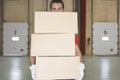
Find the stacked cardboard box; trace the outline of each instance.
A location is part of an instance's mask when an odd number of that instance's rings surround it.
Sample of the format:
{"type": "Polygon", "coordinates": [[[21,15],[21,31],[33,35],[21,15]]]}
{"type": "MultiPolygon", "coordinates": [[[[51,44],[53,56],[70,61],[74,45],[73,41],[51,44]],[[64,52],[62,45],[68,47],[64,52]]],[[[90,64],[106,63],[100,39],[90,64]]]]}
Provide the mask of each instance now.
{"type": "Polygon", "coordinates": [[[79,77],[79,57],[75,56],[75,33],[77,33],[77,13],[73,12],[35,12],[35,25],[34,34],[31,35],[31,54],[32,56],[36,56],[36,80],[45,80],[62,79],[75,79],[79,77]]]}

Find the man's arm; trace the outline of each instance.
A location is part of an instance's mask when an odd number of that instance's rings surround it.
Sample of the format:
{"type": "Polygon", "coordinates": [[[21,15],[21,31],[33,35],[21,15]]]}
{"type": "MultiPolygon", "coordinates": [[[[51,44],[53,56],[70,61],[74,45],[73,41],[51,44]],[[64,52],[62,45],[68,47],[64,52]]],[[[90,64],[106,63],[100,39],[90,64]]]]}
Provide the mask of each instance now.
{"type": "Polygon", "coordinates": [[[35,56],[31,56],[30,54],[30,64],[33,65],[31,64],[36,64],[36,60],[35,56]]]}
{"type": "Polygon", "coordinates": [[[35,75],[36,72],[35,71],[36,67],[35,66],[36,61],[36,57],[30,55],[29,57],[30,61],[30,65],[31,64],[29,68],[31,72],[31,74],[32,80],[36,80],[35,77],[36,73],[35,75]]]}
{"type": "Polygon", "coordinates": [[[75,55],[80,57],[80,62],[82,62],[82,54],[77,44],[75,44],[75,55]]]}

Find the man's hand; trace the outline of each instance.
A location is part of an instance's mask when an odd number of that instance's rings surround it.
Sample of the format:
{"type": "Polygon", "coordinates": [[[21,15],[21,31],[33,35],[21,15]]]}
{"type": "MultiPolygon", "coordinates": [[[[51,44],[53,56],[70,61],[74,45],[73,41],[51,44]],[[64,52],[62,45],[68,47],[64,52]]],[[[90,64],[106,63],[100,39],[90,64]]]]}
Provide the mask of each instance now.
{"type": "Polygon", "coordinates": [[[31,71],[31,75],[33,80],[35,80],[36,70],[36,69],[35,65],[31,65],[29,68],[31,71]]]}
{"type": "Polygon", "coordinates": [[[82,63],[81,62],[79,66],[80,70],[80,75],[79,79],[74,79],[77,80],[82,80],[84,76],[84,73],[85,65],[82,63]]]}

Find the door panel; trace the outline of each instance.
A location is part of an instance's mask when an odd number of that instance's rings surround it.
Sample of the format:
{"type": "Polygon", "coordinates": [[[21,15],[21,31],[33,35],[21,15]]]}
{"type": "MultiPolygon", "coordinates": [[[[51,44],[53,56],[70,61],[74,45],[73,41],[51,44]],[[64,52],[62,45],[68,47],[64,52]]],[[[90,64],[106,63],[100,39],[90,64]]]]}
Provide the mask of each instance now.
{"type": "Polygon", "coordinates": [[[118,27],[117,23],[94,23],[93,26],[93,54],[96,55],[117,55],[118,53],[118,43],[117,45],[118,41],[118,27]]]}

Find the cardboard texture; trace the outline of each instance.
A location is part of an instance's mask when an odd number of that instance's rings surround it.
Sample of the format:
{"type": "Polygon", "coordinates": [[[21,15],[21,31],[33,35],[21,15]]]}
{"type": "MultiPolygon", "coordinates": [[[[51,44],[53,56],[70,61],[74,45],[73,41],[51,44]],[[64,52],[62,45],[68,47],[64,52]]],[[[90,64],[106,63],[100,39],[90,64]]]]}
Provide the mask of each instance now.
{"type": "Polygon", "coordinates": [[[75,57],[36,57],[36,78],[37,80],[52,79],[74,79],[79,78],[80,74],[79,73],[79,61],[80,63],[79,58],[78,56],[73,56],[75,57]]]}
{"type": "Polygon", "coordinates": [[[34,33],[78,33],[78,24],[77,19],[78,21],[77,17],[77,13],[75,12],[35,12],[35,24],[34,33]]]}
{"type": "Polygon", "coordinates": [[[47,80],[64,79],[74,79],[79,78],[80,74],[79,73],[79,57],[77,56],[75,56],[75,33],[78,33],[78,29],[77,14],[76,12],[35,12],[35,19],[34,34],[31,35],[31,56],[36,56],[36,80],[47,80]]]}
{"type": "Polygon", "coordinates": [[[75,37],[74,39],[75,35],[73,34],[32,34],[31,37],[31,55],[34,56],[75,56],[75,37]]]}

